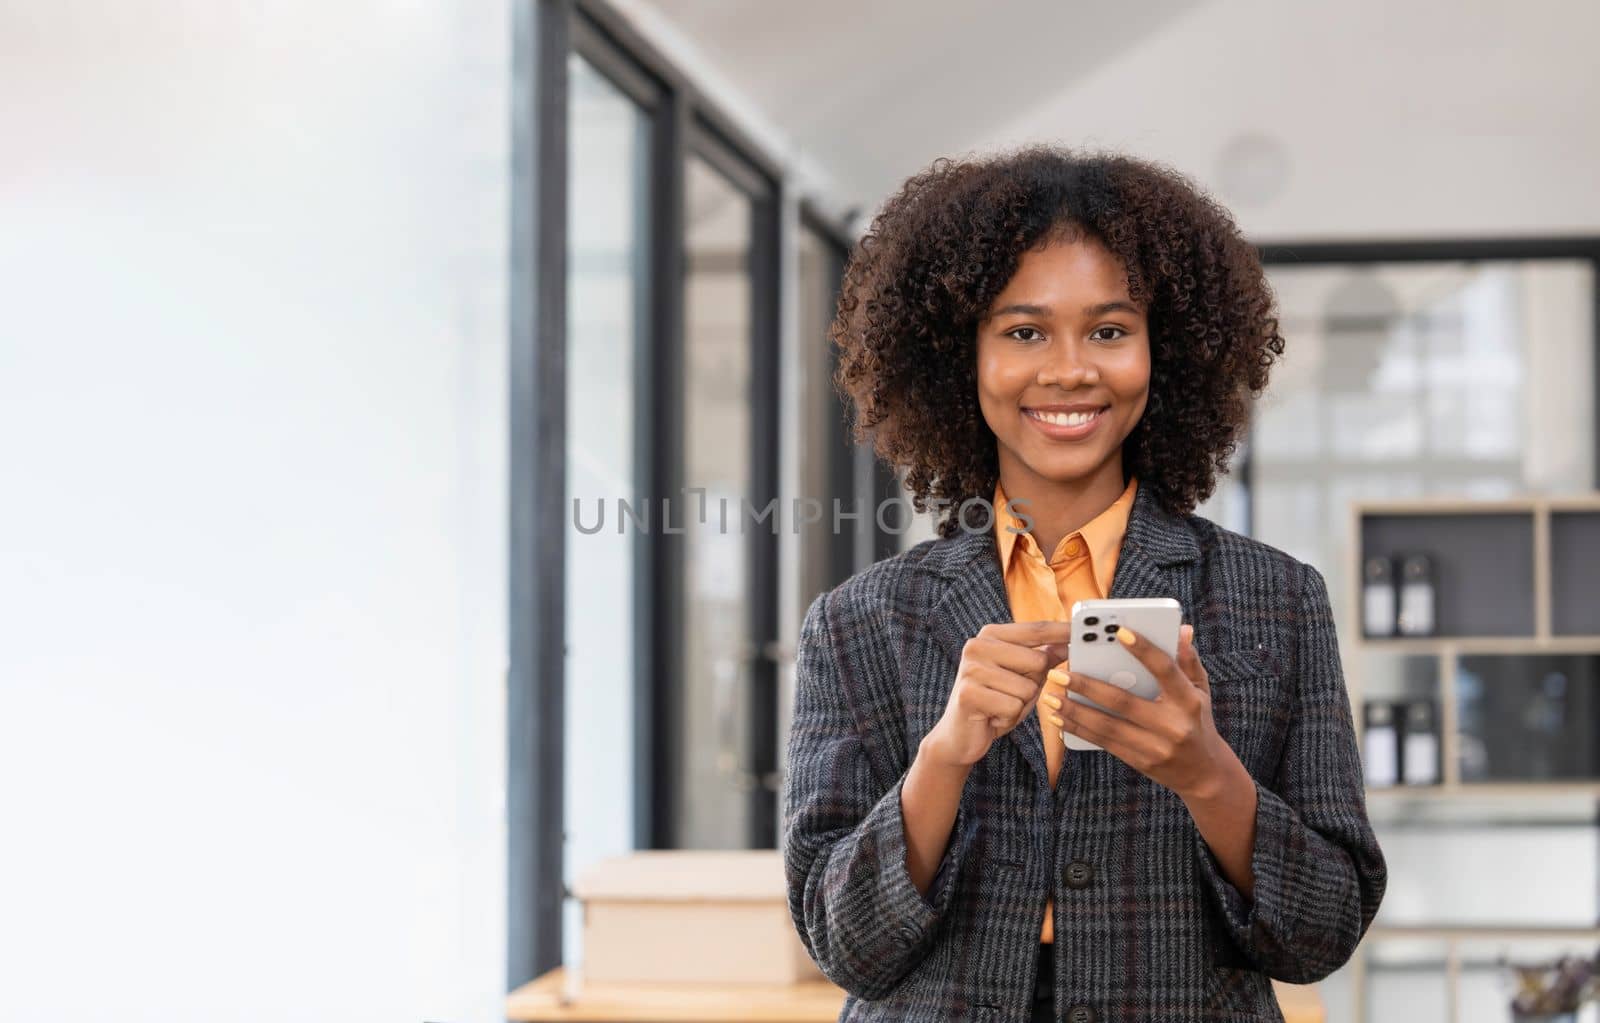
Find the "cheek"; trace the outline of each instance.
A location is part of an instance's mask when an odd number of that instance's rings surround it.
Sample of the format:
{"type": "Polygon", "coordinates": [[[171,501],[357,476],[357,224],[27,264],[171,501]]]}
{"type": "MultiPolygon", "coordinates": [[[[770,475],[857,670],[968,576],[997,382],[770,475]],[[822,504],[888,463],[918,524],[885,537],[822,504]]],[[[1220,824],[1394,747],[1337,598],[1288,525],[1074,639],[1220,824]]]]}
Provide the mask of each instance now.
{"type": "Polygon", "coordinates": [[[1006,357],[990,347],[980,345],[976,365],[977,384],[982,398],[1000,401],[1015,398],[1026,385],[1029,378],[1029,371],[1023,360],[1006,357]]]}
{"type": "Polygon", "coordinates": [[[1148,349],[1144,349],[1130,364],[1116,385],[1117,390],[1122,394],[1130,406],[1128,433],[1143,418],[1148,405],[1150,377],[1150,364],[1148,349]]]}
{"type": "Polygon", "coordinates": [[[1000,421],[1000,409],[1002,402],[1002,371],[994,358],[980,343],[975,364],[976,387],[980,418],[989,426],[991,431],[999,432],[1003,425],[1000,421]]]}
{"type": "Polygon", "coordinates": [[[1117,392],[1125,398],[1133,398],[1140,395],[1148,389],[1151,366],[1148,346],[1139,346],[1128,351],[1106,368],[1105,376],[1117,392]]]}

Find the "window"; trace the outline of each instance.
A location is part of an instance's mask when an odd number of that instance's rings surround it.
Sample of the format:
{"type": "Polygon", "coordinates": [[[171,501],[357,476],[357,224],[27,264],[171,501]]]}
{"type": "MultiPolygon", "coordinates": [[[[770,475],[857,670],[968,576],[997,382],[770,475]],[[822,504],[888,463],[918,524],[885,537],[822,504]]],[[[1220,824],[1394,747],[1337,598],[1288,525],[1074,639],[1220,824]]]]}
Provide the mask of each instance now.
{"type": "MultiPolygon", "coordinates": [[[[619,529],[620,500],[635,505],[642,492],[640,431],[647,427],[649,405],[638,384],[649,304],[650,226],[647,183],[652,127],[647,112],[580,55],[569,57],[569,96],[565,560],[565,802],[567,814],[564,874],[568,887],[592,862],[634,849],[634,655],[640,632],[635,611],[641,553],[651,538],[629,522],[619,529]]],[[[577,963],[582,921],[576,899],[565,902],[564,962],[577,963]]]]}

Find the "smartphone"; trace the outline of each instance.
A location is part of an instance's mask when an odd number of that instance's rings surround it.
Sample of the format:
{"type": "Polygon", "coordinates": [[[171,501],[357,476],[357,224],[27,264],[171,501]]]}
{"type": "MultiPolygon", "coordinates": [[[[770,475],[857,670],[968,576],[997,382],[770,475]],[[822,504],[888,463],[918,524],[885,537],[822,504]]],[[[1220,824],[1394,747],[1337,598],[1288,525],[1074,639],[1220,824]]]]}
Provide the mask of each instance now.
{"type": "MultiPolygon", "coordinates": [[[[1171,656],[1177,657],[1182,611],[1179,601],[1172,598],[1120,598],[1075,601],[1072,608],[1068,661],[1072,672],[1109,682],[1142,698],[1153,700],[1161,693],[1159,681],[1114,635],[1120,627],[1126,626],[1171,656]]],[[[1097,744],[1063,730],[1061,734],[1067,748],[1075,750],[1101,750],[1097,744]]],[[[1120,716],[1076,692],[1068,692],[1068,698],[1120,716]]]]}

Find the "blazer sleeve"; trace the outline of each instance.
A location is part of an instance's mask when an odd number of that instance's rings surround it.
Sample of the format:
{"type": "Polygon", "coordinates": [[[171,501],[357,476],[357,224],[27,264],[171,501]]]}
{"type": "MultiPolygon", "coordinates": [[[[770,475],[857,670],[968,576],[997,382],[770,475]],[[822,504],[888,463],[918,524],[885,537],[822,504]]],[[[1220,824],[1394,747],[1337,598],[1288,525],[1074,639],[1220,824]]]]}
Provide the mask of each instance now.
{"type": "Polygon", "coordinates": [[[898,777],[886,784],[882,767],[874,772],[871,751],[895,746],[875,747],[853,708],[859,697],[852,693],[838,657],[841,636],[830,612],[835,599],[826,592],[814,600],[804,618],[797,651],[794,705],[786,757],[783,852],[789,910],[802,942],[825,976],[848,992],[869,1000],[885,996],[930,951],[936,926],[951,906],[954,883],[974,838],[975,820],[964,800],[958,810],[949,844],[926,897],[916,887],[909,876],[901,794],[909,767],[897,765],[898,777]]]}
{"type": "Polygon", "coordinates": [[[1294,626],[1296,633],[1292,705],[1282,760],[1272,788],[1257,782],[1257,811],[1252,859],[1253,895],[1248,899],[1226,879],[1214,855],[1196,830],[1201,873],[1234,943],[1255,968],[1287,983],[1312,983],[1325,977],[1347,962],[1373,919],[1386,888],[1386,864],[1367,817],[1363,776],[1325,581],[1316,567],[1302,563],[1294,626]]]}

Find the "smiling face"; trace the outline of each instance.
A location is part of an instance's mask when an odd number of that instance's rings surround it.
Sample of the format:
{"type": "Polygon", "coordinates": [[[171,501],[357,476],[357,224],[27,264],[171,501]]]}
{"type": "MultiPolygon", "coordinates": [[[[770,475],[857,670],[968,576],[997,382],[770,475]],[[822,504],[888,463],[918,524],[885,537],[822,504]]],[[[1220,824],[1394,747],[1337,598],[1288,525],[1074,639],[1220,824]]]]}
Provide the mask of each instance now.
{"type": "Polygon", "coordinates": [[[1122,265],[1102,244],[1087,238],[1024,251],[1015,273],[977,327],[977,382],[981,412],[998,440],[1000,475],[1008,493],[1060,491],[1109,493],[1112,501],[1123,489],[1121,448],[1146,409],[1150,377],[1150,350],[1146,312],[1130,300],[1122,265]]]}

